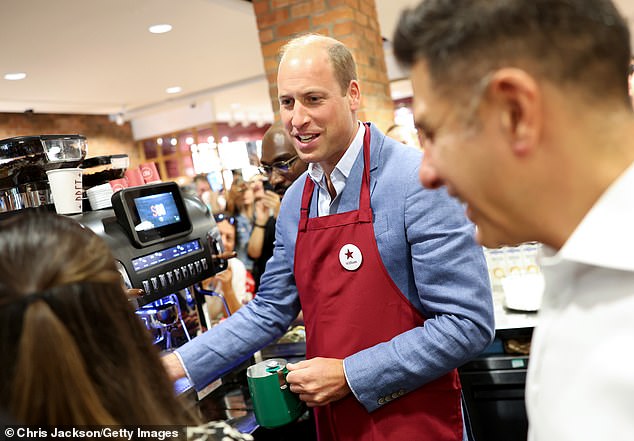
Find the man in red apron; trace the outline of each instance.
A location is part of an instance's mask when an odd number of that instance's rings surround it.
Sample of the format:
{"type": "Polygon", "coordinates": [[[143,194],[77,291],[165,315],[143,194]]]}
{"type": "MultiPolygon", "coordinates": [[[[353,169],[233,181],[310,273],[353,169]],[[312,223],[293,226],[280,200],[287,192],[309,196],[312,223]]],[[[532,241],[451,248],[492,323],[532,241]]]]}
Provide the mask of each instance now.
{"type": "Polygon", "coordinates": [[[486,266],[481,248],[475,243],[473,227],[465,218],[462,207],[444,191],[424,190],[417,181],[421,152],[384,136],[374,125],[358,123],[357,114],[361,97],[354,61],[348,49],[336,40],[319,36],[305,36],[294,40],[285,48],[277,75],[281,120],[292,139],[300,159],[310,164],[308,171],[286,191],[277,221],[275,249],[255,299],[228,320],[177,350],[173,357],[183,364],[191,381],[200,388],[284,332],[301,307],[306,325],[307,360],[288,365],[290,386],[315,412],[319,440],[369,441],[399,440],[460,441],[467,438],[463,428],[457,367],[482,352],[494,336],[493,311],[486,266]]]}

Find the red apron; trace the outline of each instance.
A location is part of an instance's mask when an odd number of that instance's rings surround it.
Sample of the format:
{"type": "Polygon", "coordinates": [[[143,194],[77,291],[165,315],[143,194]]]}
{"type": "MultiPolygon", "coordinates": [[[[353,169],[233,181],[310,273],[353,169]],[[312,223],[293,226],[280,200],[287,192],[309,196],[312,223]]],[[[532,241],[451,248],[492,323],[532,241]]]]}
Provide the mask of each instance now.
{"type": "MultiPolygon", "coordinates": [[[[294,272],[305,320],[307,343],[307,358],[322,357],[342,359],[361,350],[389,340],[398,335],[422,324],[425,320],[400,291],[389,275],[381,260],[374,234],[369,186],[370,129],[367,125],[364,140],[364,173],[361,186],[359,210],[319,217],[309,218],[309,209],[314,187],[313,181],[307,177],[303,193],[295,256],[294,272]]],[[[367,412],[352,394],[336,402],[314,409],[319,441],[381,441],[385,440],[462,441],[463,430],[460,399],[460,386],[457,370],[453,371],[413,391],[394,391],[388,399],[377,397],[389,402],[371,413],[367,412]]]]}

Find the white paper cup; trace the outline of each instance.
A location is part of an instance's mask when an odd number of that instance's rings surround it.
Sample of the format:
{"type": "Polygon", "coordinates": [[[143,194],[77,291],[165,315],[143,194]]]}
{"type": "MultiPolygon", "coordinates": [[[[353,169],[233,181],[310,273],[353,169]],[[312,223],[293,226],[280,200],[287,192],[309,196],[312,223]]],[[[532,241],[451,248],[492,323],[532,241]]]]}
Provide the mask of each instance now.
{"type": "Polygon", "coordinates": [[[82,212],[82,169],[78,168],[66,168],[62,169],[48,170],[47,174],[55,207],[58,214],[73,214],[82,212]]]}

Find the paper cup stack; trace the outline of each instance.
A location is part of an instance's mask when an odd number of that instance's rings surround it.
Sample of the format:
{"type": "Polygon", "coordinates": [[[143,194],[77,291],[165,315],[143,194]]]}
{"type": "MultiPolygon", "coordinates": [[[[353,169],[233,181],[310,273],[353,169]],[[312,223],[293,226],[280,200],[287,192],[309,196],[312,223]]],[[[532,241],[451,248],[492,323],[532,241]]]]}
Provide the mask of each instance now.
{"type": "Polygon", "coordinates": [[[98,185],[91,188],[86,191],[92,210],[96,210],[104,208],[108,208],[112,206],[111,199],[113,192],[112,186],[108,183],[98,185]]]}

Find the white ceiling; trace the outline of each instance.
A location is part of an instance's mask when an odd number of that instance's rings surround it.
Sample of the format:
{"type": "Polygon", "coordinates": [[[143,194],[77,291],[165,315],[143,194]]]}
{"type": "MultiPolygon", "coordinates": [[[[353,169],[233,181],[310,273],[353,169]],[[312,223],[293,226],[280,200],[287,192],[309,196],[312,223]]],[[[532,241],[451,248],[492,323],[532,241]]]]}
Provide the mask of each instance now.
{"type": "MultiPolygon", "coordinates": [[[[30,108],[37,113],[124,114],[128,120],[164,109],[195,104],[203,100],[211,103],[216,120],[227,121],[233,118],[239,121],[272,121],[272,114],[252,4],[243,0],[0,0],[0,14],[3,18],[0,34],[2,49],[0,56],[0,74],[19,71],[28,73],[23,81],[6,81],[0,78],[0,112],[22,112],[30,108]],[[170,23],[174,29],[167,34],[153,35],[146,30],[151,24],[170,23]],[[176,95],[166,95],[165,88],[179,85],[183,91],[176,95]]],[[[400,12],[404,6],[416,4],[418,0],[376,0],[378,15],[383,36],[390,39],[400,12]]],[[[634,23],[634,0],[617,0],[630,22],[634,23]]],[[[402,85],[395,95],[407,95],[407,87],[402,85]]]]}
{"type": "MultiPolygon", "coordinates": [[[[10,72],[27,72],[27,79],[20,81],[7,81],[0,78],[0,112],[21,112],[30,109],[38,113],[123,114],[128,119],[176,106],[190,105],[202,100],[211,101],[217,120],[226,121],[233,117],[238,121],[272,121],[273,117],[252,4],[242,0],[0,0],[0,14],[3,18],[0,34],[3,49],[0,58],[0,75],[10,72]],[[159,35],[149,34],[148,26],[160,23],[169,23],[174,27],[171,32],[159,35]],[[179,85],[183,92],[169,96],[164,89],[179,85]]],[[[405,0],[378,0],[378,7],[383,34],[390,37],[401,7],[414,2],[405,0]]]]}

